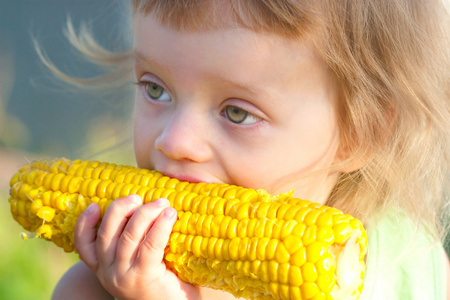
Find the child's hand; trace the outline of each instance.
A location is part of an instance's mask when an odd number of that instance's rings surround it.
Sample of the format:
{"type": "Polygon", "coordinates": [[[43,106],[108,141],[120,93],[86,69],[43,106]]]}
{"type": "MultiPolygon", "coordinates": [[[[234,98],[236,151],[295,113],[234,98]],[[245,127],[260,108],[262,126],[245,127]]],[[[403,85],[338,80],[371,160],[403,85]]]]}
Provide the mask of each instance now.
{"type": "Polygon", "coordinates": [[[94,273],[107,291],[117,298],[135,299],[152,298],[159,298],[156,294],[167,289],[161,287],[171,286],[180,289],[180,283],[172,281],[178,281],[174,274],[167,270],[163,260],[164,249],[167,244],[173,225],[176,219],[176,211],[169,206],[168,200],[160,199],[152,203],[142,205],[142,199],[138,196],[132,195],[115,201],[110,205],[103,218],[100,228],[96,232],[96,225],[100,217],[100,210],[98,204],[91,204],[85,212],[79,217],[75,231],[75,246],[81,258],[94,273]]]}

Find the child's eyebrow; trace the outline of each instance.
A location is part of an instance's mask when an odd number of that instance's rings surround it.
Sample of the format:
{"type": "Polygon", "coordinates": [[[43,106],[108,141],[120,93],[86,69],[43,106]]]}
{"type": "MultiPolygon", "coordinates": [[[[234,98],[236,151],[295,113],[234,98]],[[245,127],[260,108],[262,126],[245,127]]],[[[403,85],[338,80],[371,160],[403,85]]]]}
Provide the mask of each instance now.
{"type": "Polygon", "coordinates": [[[140,60],[152,65],[156,66],[162,69],[168,70],[168,68],[162,65],[158,64],[159,63],[155,60],[147,56],[139,51],[135,49],[134,48],[132,55],[132,56],[134,59],[135,60],[140,60]]]}
{"type": "Polygon", "coordinates": [[[147,60],[145,61],[149,60],[153,62],[154,60],[151,59],[146,56],[139,51],[135,49],[134,49],[132,54],[133,58],[143,60],[147,60]]]}
{"type": "MultiPolygon", "coordinates": [[[[255,86],[250,83],[234,80],[227,78],[223,76],[212,76],[223,85],[236,88],[247,94],[252,97],[261,98],[261,95],[264,95],[264,98],[268,98],[270,99],[274,97],[273,92],[266,89],[258,85],[255,86]]],[[[132,55],[135,60],[140,60],[145,62],[150,65],[155,66],[161,69],[167,70],[170,74],[170,69],[167,67],[158,63],[157,61],[147,56],[135,48],[132,55]]]]}

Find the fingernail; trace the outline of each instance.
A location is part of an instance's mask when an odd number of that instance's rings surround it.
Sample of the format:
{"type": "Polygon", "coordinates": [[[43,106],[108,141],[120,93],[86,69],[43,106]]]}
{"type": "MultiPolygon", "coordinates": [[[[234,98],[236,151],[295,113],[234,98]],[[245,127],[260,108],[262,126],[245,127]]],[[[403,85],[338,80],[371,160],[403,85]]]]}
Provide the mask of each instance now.
{"type": "Polygon", "coordinates": [[[155,201],[154,202],[155,205],[159,206],[170,205],[170,204],[169,200],[168,200],[164,198],[161,198],[155,201]]]}
{"type": "Polygon", "coordinates": [[[168,209],[165,209],[164,213],[164,217],[168,218],[172,218],[177,212],[174,208],[170,207],[166,208],[168,209]]]}
{"type": "Polygon", "coordinates": [[[85,214],[87,215],[91,215],[95,212],[96,208],[94,203],[91,203],[85,210],[85,214]]]}

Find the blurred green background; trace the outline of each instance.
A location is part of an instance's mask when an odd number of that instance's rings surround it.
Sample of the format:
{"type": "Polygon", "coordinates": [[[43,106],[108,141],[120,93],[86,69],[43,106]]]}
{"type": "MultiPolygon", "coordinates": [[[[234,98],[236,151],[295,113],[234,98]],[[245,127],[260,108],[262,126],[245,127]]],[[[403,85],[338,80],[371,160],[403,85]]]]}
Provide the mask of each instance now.
{"type": "Polygon", "coordinates": [[[73,76],[90,77],[102,74],[102,70],[94,67],[73,50],[63,33],[68,17],[72,20],[75,29],[79,29],[82,22],[92,29],[94,36],[104,48],[119,51],[129,48],[132,39],[129,27],[130,13],[127,0],[104,1],[14,0],[0,0],[0,241],[0,299],[50,299],[53,288],[60,277],[79,258],[74,254],[68,254],[52,244],[38,239],[24,241],[19,236],[23,230],[11,217],[8,203],[9,179],[18,168],[31,160],[58,157],[104,160],[119,163],[134,164],[131,138],[130,119],[133,102],[129,91],[96,94],[71,88],[54,78],[41,62],[34,48],[32,38],[36,39],[53,63],[63,71],[73,76]]]}

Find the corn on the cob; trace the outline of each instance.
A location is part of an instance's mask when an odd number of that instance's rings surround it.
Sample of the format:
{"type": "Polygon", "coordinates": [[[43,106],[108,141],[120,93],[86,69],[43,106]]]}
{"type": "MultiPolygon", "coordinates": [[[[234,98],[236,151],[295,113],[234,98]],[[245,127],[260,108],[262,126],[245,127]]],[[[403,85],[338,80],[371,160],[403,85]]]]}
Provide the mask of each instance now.
{"type": "Polygon", "coordinates": [[[21,168],[11,179],[11,195],[9,201],[14,219],[35,236],[50,240],[68,252],[74,251],[73,234],[77,218],[90,203],[96,202],[100,205],[102,216],[112,200],[132,194],[139,194],[146,203],[162,197],[169,199],[170,203],[179,213],[165,251],[165,262],[183,281],[227,291],[238,297],[253,299],[358,299],[362,290],[365,267],[364,261],[367,245],[367,236],[360,221],[333,208],[292,197],[288,194],[272,196],[263,190],[256,190],[223,184],[188,183],[164,176],[156,171],[112,164],[77,160],[57,159],[51,161],[34,162],[21,168]]]}

